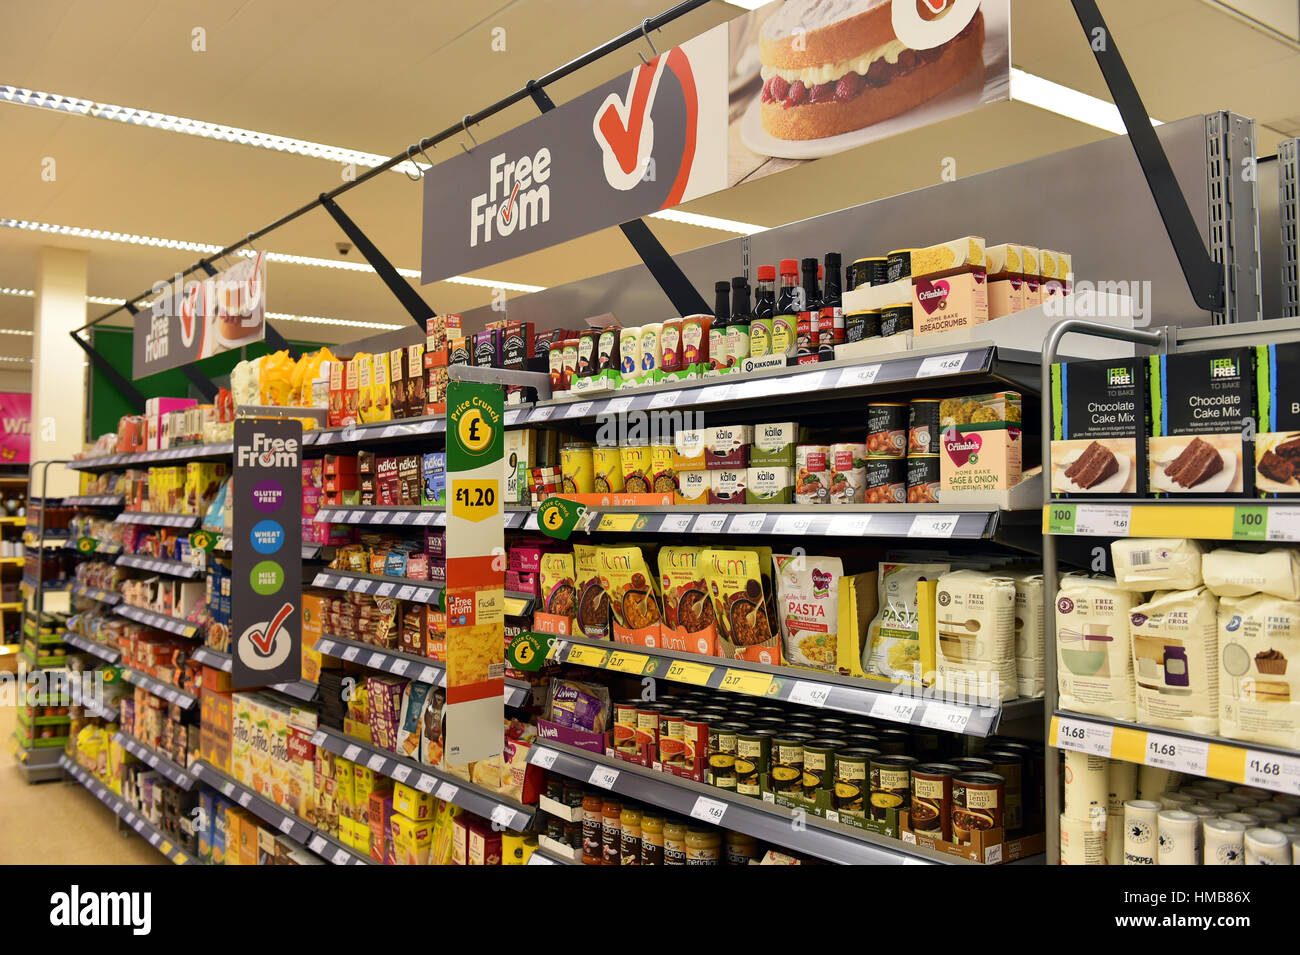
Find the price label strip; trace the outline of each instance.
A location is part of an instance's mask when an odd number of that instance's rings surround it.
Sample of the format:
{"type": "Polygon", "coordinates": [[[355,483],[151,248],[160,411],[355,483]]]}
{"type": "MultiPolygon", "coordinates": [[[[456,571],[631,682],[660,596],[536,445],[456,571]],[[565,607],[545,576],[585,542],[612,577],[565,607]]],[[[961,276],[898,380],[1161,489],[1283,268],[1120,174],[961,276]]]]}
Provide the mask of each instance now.
{"type": "Polygon", "coordinates": [[[690,812],[692,818],[717,826],[722,824],[728,806],[725,802],[700,795],[696,800],[690,812]]]}
{"type": "Polygon", "coordinates": [[[1300,758],[1268,752],[1247,749],[1245,754],[1243,780],[1245,784],[1300,796],[1300,758]]]}
{"type": "Polygon", "coordinates": [[[1182,738],[1152,732],[1148,732],[1144,760],[1147,765],[1200,776],[1207,774],[1209,758],[1209,742],[1182,738]]]}
{"type": "Polygon", "coordinates": [[[823,708],[831,690],[829,685],[813,683],[804,681],[796,681],[790,691],[788,698],[790,702],[819,708],[823,708]]]}
{"type": "Polygon", "coordinates": [[[1056,747],[1110,758],[1113,745],[1113,727],[1066,718],[1059,717],[1054,719],[1055,727],[1054,735],[1056,747]]]}
{"type": "Polygon", "coordinates": [[[686,683],[699,686],[706,686],[714,671],[714,667],[704,664],[693,663],[684,661],[673,661],[664,677],[670,681],[686,683]]]}
{"type": "Polygon", "coordinates": [[[589,783],[606,790],[612,790],[619,777],[619,770],[598,763],[593,768],[588,780],[589,783]]]}
{"type": "Polygon", "coordinates": [[[752,696],[766,696],[772,684],[772,675],[764,673],[733,669],[727,669],[720,684],[720,689],[752,696]]]}
{"type": "Polygon", "coordinates": [[[877,697],[873,703],[870,714],[871,717],[901,723],[912,723],[919,701],[896,694],[884,694],[877,697]]]}

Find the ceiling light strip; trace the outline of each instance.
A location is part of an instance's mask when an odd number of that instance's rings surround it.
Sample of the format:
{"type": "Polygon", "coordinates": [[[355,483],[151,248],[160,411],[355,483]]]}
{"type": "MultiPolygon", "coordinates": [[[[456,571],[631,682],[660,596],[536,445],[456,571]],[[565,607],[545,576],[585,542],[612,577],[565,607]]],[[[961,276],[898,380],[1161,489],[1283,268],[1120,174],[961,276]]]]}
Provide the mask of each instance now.
{"type": "MultiPolygon", "coordinates": [[[[1010,72],[1011,84],[1011,99],[1041,108],[1071,119],[1120,135],[1125,135],[1127,130],[1117,107],[1110,102],[1013,67],[1010,72]]],[[[1152,126],[1164,125],[1162,121],[1152,118],[1152,126]]]]}

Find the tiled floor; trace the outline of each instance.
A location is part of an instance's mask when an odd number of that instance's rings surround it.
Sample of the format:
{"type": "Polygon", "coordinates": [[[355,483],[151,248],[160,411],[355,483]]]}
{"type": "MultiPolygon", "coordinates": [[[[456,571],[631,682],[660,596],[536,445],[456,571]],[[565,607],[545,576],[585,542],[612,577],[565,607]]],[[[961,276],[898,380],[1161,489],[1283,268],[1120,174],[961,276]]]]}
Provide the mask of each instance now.
{"type": "Polygon", "coordinates": [[[151,865],[168,864],[164,858],[145,841],[129,830],[123,835],[115,830],[115,817],[109,809],[74,780],[28,785],[11,752],[11,735],[16,722],[16,710],[13,706],[0,705],[0,865],[47,864],[74,865],[151,865]]]}

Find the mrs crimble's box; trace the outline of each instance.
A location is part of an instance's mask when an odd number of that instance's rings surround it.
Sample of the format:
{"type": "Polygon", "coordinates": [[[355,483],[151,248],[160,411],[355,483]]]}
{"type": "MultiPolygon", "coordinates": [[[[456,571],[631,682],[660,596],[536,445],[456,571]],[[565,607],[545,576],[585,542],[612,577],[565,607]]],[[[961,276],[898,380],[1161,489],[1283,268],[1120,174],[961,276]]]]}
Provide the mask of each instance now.
{"type": "Polygon", "coordinates": [[[1011,489],[1020,483],[1022,475],[1022,418],[1021,399],[1018,393],[1008,392],[944,399],[940,405],[940,499],[951,492],[970,491],[1002,491],[1011,489]]]}
{"type": "Polygon", "coordinates": [[[918,335],[968,328],[988,321],[989,317],[985,248],[984,238],[969,236],[951,242],[913,251],[911,259],[913,330],[918,335]]]}

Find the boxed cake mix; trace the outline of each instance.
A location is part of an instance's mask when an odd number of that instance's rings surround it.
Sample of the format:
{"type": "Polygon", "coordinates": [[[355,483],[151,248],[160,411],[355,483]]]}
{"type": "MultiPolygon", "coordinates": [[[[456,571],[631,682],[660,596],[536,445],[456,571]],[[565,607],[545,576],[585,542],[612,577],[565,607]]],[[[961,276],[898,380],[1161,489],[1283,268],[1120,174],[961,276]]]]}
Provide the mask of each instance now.
{"type": "Polygon", "coordinates": [[[1149,357],[1152,427],[1148,450],[1148,477],[1150,492],[1208,494],[1250,494],[1254,492],[1254,468],[1246,467],[1254,458],[1253,442],[1244,435],[1248,421],[1255,418],[1254,348],[1239,348],[1149,357]]]}
{"type": "Polygon", "coordinates": [[[1256,490],[1262,495],[1300,494],[1300,380],[1293,373],[1300,365],[1300,342],[1259,346],[1256,350],[1257,374],[1256,379],[1259,404],[1259,426],[1254,451],[1256,490]]]}
{"type": "Polygon", "coordinates": [[[1054,494],[1145,494],[1147,481],[1146,438],[1150,424],[1147,388],[1147,362],[1140,358],[1057,363],[1052,366],[1052,389],[1053,429],[1051,445],[1051,486],[1054,494]]]}

